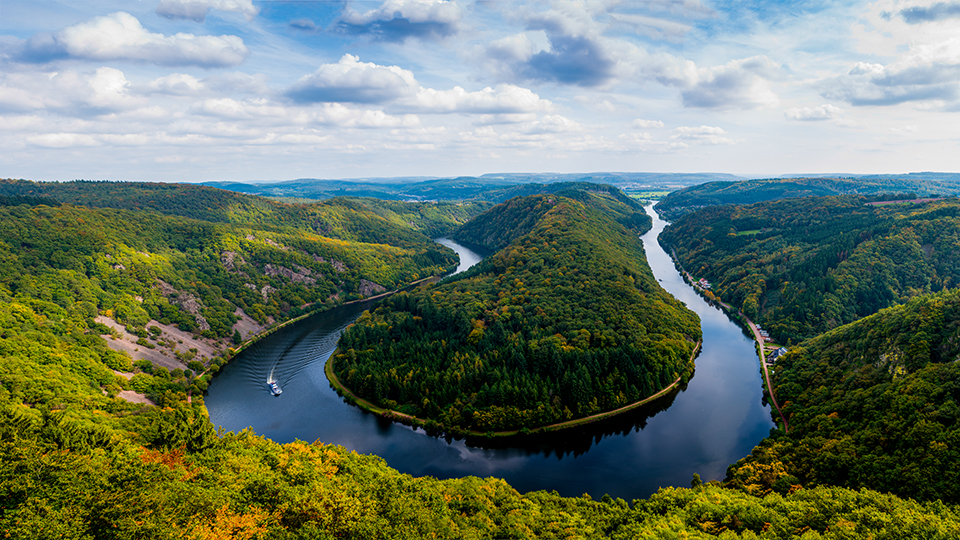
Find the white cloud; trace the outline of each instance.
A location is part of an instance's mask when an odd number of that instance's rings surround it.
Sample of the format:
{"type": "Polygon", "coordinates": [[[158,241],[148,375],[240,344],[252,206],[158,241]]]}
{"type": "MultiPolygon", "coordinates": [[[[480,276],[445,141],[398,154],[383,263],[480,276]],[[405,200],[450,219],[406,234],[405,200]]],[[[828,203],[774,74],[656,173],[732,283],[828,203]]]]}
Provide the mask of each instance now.
{"type": "Polygon", "coordinates": [[[132,108],[141,104],[143,100],[130,95],[129,90],[130,85],[122,71],[107,67],[102,67],[91,73],[81,73],[73,71],[67,71],[47,73],[17,73],[0,76],[0,109],[21,111],[50,109],[71,116],[99,115],[132,108]]]}
{"type": "Polygon", "coordinates": [[[682,126],[672,130],[673,134],[670,138],[714,145],[733,145],[740,142],[727,136],[726,132],[720,127],[705,126],[693,127],[682,126]]]}
{"type": "Polygon", "coordinates": [[[525,6],[519,12],[528,32],[542,32],[547,42],[545,47],[538,47],[528,35],[519,34],[491,42],[483,53],[483,64],[501,80],[513,82],[519,80],[546,81],[588,87],[603,85],[613,79],[618,59],[609,49],[609,41],[601,37],[605,26],[594,19],[607,10],[602,4],[593,2],[557,2],[553,8],[535,12],[525,6]]]}
{"type": "Polygon", "coordinates": [[[634,29],[639,34],[644,35],[652,39],[664,39],[670,41],[681,41],[684,36],[691,30],[692,26],[688,24],[673,21],[657,17],[652,17],[640,15],[611,14],[611,18],[634,29]]]}
{"type": "Polygon", "coordinates": [[[633,152],[638,150],[649,153],[655,153],[660,154],[674,152],[685,149],[689,147],[686,143],[677,140],[669,141],[658,140],[648,133],[638,133],[637,132],[620,134],[619,139],[626,145],[621,151],[633,152]]]}
{"type": "Polygon", "coordinates": [[[105,16],[97,17],[89,21],[65,28],[54,34],[37,34],[28,40],[21,56],[24,60],[41,62],[64,57],[98,61],[128,60],[174,66],[194,65],[204,67],[222,67],[240,64],[250,53],[240,37],[227,35],[215,36],[198,36],[186,33],[180,33],[170,36],[147,31],[136,17],[124,12],[118,12],[105,16]]]}
{"type": "Polygon", "coordinates": [[[452,112],[486,114],[514,114],[548,110],[552,107],[550,101],[542,99],[535,93],[528,89],[508,84],[502,84],[494,88],[488,87],[479,91],[469,92],[458,86],[450,90],[438,90],[420,87],[415,98],[415,107],[420,110],[433,113],[452,112]]]}
{"type": "Polygon", "coordinates": [[[322,64],[313,74],[303,77],[286,92],[287,96],[295,101],[303,103],[318,102],[382,103],[391,101],[406,95],[413,95],[419,87],[412,72],[396,66],[382,66],[372,63],[360,62],[357,56],[346,54],[335,64],[322,64]]]}
{"type": "Polygon", "coordinates": [[[862,62],[858,62],[848,73],[850,75],[877,74],[881,73],[884,69],[884,66],[880,64],[875,64],[862,62]]]}
{"type": "Polygon", "coordinates": [[[936,43],[920,44],[910,49],[909,53],[887,65],[859,62],[845,75],[825,80],[821,83],[822,95],[830,99],[841,99],[855,106],[875,106],[894,105],[907,102],[960,102],[960,38],[952,37],[936,43]]]}
{"type": "Polygon", "coordinates": [[[157,14],[169,19],[188,19],[203,23],[210,9],[228,12],[235,12],[243,14],[248,20],[252,20],[260,11],[252,5],[252,0],[162,0],[156,9],[157,14]]]}
{"type": "Polygon", "coordinates": [[[793,108],[785,111],[785,117],[792,120],[809,121],[819,121],[836,119],[844,111],[840,108],[829,104],[825,104],[815,107],[793,108]]]}
{"type": "Polygon", "coordinates": [[[751,109],[777,106],[780,101],[770,88],[768,80],[780,78],[780,66],[763,55],[750,58],[732,61],[724,65],[699,70],[697,79],[693,86],[682,91],[683,102],[685,106],[704,108],[729,109],[751,109]]]}
{"type": "Polygon", "coordinates": [[[318,107],[288,107],[262,99],[240,101],[229,98],[206,99],[194,106],[193,112],[205,116],[215,117],[227,121],[242,122],[247,125],[274,128],[290,126],[306,126],[325,125],[352,128],[407,128],[420,126],[419,118],[414,114],[393,115],[377,110],[362,109],[346,106],[339,103],[325,103],[318,107]]]}
{"type": "Polygon", "coordinates": [[[662,121],[641,119],[637,118],[632,122],[632,126],[636,128],[646,129],[647,128],[660,128],[664,127],[664,123],[662,121]]]}
{"type": "Polygon", "coordinates": [[[154,92],[175,95],[194,95],[204,90],[204,86],[202,82],[191,75],[179,73],[175,73],[155,79],[148,84],[148,89],[154,92]]]}
{"type": "Polygon", "coordinates": [[[576,122],[570,119],[560,115],[545,115],[540,119],[524,126],[524,132],[529,133],[561,133],[578,132],[583,130],[582,126],[576,122]]]}
{"type": "Polygon", "coordinates": [[[212,91],[224,93],[243,93],[261,96],[271,95],[276,92],[268,86],[268,79],[266,75],[260,74],[250,74],[239,72],[227,73],[210,75],[201,81],[204,86],[212,91]]]}
{"type": "Polygon", "coordinates": [[[100,144],[95,138],[90,135],[79,133],[49,133],[26,137],[27,144],[49,148],[63,148],[96,146],[100,144]]]}
{"type": "Polygon", "coordinates": [[[368,35],[387,41],[402,41],[408,38],[441,38],[458,33],[462,11],[455,1],[441,0],[386,0],[378,8],[360,13],[347,8],[334,26],[338,30],[349,33],[368,35]]]}

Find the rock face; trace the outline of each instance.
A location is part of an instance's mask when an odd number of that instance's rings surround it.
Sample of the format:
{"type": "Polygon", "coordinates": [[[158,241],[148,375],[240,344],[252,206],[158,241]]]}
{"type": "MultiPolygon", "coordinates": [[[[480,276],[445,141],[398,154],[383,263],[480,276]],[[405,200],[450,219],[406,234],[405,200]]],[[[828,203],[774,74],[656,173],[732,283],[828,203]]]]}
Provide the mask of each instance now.
{"type": "Polygon", "coordinates": [[[179,291],[174,287],[163,280],[157,279],[156,285],[163,295],[167,297],[171,304],[175,305],[194,316],[196,322],[201,331],[209,330],[211,328],[208,322],[202,315],[203,305],[201,301],[192,294],[179,291]]]}
{"type": "Polygon", "coordinates": [[[205,331],[211,328],[207,320],[202,316],[201,312],[203,306],[199,299],[189,293],[181,293],[177,298],[170,301],[173,303],[194,316],[197,324],[201,331],[205,331]]]}
{"type": "Polygon", "coordinates": [[[244,264],[247,262],[237,252],[226,250],[221,253],[221,263],[228,272],[233,273],[244,274],[237,267],[238,264],[244,264]]]}
{"type": "Polygon", "coordinates": [[[374,282],[364,279],[360,279],[360,286],[358,290],[359,293],[364,296],[369,296],[387,291],[385,287],[374,282]]]}
{"type": "Polygon", "coordinates": [[[316,283],[316,279],[311,277],[312,271],[309,269],[295,264],[297,270],[295,271],[283,266],[278,265],[266,264],[264,267],[264,273],[269,276],[280,276],[289,280],[295,283],[303,283],[311,285],[316,283]]]}
{"type": "Polygon", "coordinates": [[[338,260],[332,259],[329,260],[315,254],[311,254],[315,261],[323,263],[327,263],[331,264],[336,271],[341,273],[347,271],[347,266],[342,262],[338,260]]]}

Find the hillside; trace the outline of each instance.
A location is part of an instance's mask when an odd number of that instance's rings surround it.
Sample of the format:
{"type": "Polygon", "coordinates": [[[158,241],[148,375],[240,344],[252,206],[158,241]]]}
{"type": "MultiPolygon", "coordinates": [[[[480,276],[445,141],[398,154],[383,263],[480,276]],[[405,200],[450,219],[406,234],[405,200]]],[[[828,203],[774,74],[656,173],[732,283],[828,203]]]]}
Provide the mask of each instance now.
{"type": "Polygon", "coordinates": [[[356,395],[383,407],[430,420],[447,431],[471,430],[480,432],[532,428],[614,409],[650,396],[680,378],[686,380],[693,372],[692,354],[700,333],[697,317],[659,287],[647,265],[637,230],[627,229],[615,220],[643,210],[627,199],[615,216],[605,209],[614,202],[604,193],[579,192],[580,201],[556,195],[537,195],[515,199],[494,208],[464,226],[455,238],[502,249],[469,271],[433,287],[391,297],[344,332],[333,366],[337,377],[356,395]]]}
{"type": "MultiPolygon", "coordinates": [[[[0,301],[13,311],[0,322],[0,333],[28,349],[35,323],[29,322],[40,315],[54,323],[58,335],[69,336],[103,358],[106,366],[130,373],[136,360],[138,374],[129,381],[116,379],[108,372],[97,374],[96,380],[110,388],[111,395],[130,390],[159,402],[167,389],[200,393],[209,381],[198,377],[207,369],[227,361],[221,357],[228,348],[273,324],[312,310],[323,309],[392,289],[425,276],[444,273],[456,262],[455,254],[410,228],[398,237],[390,237],[386,220],[363,209],[346,209],[353,215],[364,214],[370,228],[381,221],[385,226],[369,235],[390,243],[370,243],[328,237],[290,227],[268,228],[202,221],[152,212],[82,207],[65,204],[56,206],[19,204],[0,207],[0,301]],[[157,368],[179,380],[173,387],[152,377],[157,368]]],[[[38,360],[29,356],[5,357],[5,370],[16,380],[16,373],[40,370],[38,360]]],[[[15,203],[29,199],[7,198],[15,203]]]]}
{"type": "Polygon", "coordinates": [[[89,207],[155,211],[159,213],[218,223],[224,223],[291,232],[307,231],[327,237],[359,242],[411,246],[422,243],[425,235],[431,238],[447,234],[492,205],[481,203],[408,203],[383,201],[375,199],[340,198],[308,204],[285,204],[253,195],[242,194],[201,185],[189,184],[119,182],[35,182],[0,179],[0,197],[43,197],[48,205],[51,201],[89,207]]]}
{"type": "Polygon", "coordinates": [[[863,487],[924,500],[939,500],[955,504],[960,502],[960,367],[960,290],[954,289],[933,295],[921,297],[803,342],[776,363],[775,393],[782,404],[791,429],[789,434],[763,441],[749,458],[740,462],[728,474],[737,486],[752,483],[747,479],[760,469],[777,472],[767,476],[767,484],[791,476],[787,484],[847,486],[856,489],[863,487]]]}
{"type": "Polygon", "coordinates": [[[687,214],[665,229],[660,239],[669,252],[672,248],[683,267],[697,278],[705,278],[711,283],[713,293],[767,328],[777,340],[798,342],[922,294],[940,291],[960,284],[960,252],[956,248],[960,234],[960,200],[950,199],[919,204],[868,205],[863,198],[850,196],[780,200],[745,206],[709,207],[687,214]]]}
{"type": "Polygon", "coordinates": [[[732,204],[748,204],[779,199],[818,196],[857,195],[878,196],[885,193],[894,198],[907,198],[919,195],[954,196],[960,193],[960,175],[919,173],[907,175],[881,175],[835,178],[820,177],[804,178],[782,178],[711,182],[684,188],[668,194],[657,203],[656,209],[666,220],[673,221],[689,211],[708,206],[732,204]]]}

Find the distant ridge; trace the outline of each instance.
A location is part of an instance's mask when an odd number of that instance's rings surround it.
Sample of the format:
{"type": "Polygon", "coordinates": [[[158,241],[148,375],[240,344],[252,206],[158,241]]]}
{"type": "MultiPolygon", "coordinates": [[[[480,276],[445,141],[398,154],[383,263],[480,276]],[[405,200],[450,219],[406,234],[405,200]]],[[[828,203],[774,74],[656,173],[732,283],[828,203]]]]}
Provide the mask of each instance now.
{"type": "Polygon", "coordinates": [[[500,202],[518,194],[509,192],[507,188],[525,184],[549,184],[575,182],[583,182],[613,185],[622,189],[649,189],[670,190],[685,186],[690,186],[706,182],[743,180],[742,177],[724,173],[670,173],[592,172],[588,173],[491,173],[476,177],[471,176],[453,177],[413,177],[350,179],[321,179],[307,178],[279,182],[247,183],[222,181],[201,183],[205,185],[242,193],[273,197],[324,199],[343,196],[354,197],[372,197],[390,200],[484,200],[500,202]]]}
{"type": "Polygon", "coordinates": [[[812,196],[901,194],[905,198],[911,198],[919,195],[952,196],[960,193],[960,173],[938,173],[924,172],[895,175],[866,175],[855,177],[807,177],[755,179],[732,182],[710,182],[681,189],[670,193],[657,204],[656,208],[666,219],[674,220],[685,213],[702,207],[729,204],[751,204],[765,201],[812,196]]]}

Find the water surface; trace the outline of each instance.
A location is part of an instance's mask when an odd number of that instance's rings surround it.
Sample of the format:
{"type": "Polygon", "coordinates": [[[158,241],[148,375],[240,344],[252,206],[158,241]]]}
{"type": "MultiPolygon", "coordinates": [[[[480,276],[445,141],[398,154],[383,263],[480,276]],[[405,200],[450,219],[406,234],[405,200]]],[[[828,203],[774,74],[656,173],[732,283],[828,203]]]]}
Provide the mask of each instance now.
{"type": "MultiPolygon", "coordinates": [[[[650,264],[661,285],[701,316],[704,340],[694,376],[686,387],[648,406],[610,420],[532,440],[496,443],[499,447],[476,447],[472,441],[438,439],[406,426],[390,423],[347,404],[331,389],[322,369],[344,328],[373,303],[367,302],[344,306],[310,318],[270,336],[232,361],[211,384],[206,402],[212,421],[230,431],[250,428],[282,444],[296,439],[337,444],[354,451],[380,455],[394,468],[405,473],[446,478],[474,475],[503,477],[519,491],[554,490],[567,497],[588,493],[596,499],[606,493],[629,500],[648,496],[662,486],[687,486],[695,472],[705,480],[723,479],[727,466],[746,455],[774,427],[768,407],[762,404],[762,383],[753,342],[722,313],[706,304],[681,278],[655,239],[665,224],[654,215],[654,228],[642,237],[650,264]],[[271,371],[284,391],[280,397],[271,396],[265,385],[271,371]]],[[[445,238],[439,241],[459,252],[462,261],[482,257],[445,238]]]]}

